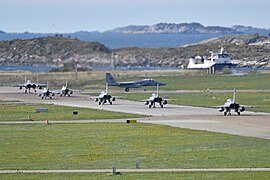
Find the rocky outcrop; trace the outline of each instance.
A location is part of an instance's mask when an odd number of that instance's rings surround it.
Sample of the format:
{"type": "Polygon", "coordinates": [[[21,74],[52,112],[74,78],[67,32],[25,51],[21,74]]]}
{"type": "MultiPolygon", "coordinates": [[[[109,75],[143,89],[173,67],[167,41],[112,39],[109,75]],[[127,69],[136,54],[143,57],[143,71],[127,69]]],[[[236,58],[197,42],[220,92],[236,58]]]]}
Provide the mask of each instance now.
{"type": "Polygon", "coordinates": [[[102,66],[106,65],[110,63],[110,50],[102,44],[95,42],[85,42],[74,39],[66,38],[59,36],[54,37],[36,38],[35,39],[25,40],[0,41],[0,64],[5,65],[56,65],[62,65],[68,62],[73,61],[78,61],[79,64],[89,66],[102,66]]]}

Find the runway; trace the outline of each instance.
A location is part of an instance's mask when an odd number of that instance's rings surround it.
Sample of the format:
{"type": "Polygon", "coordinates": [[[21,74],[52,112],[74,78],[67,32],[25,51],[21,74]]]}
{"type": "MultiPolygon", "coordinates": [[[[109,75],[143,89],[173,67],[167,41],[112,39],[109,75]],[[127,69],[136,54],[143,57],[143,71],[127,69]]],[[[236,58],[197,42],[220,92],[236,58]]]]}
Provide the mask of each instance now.
{"type": "MultiPolygon", "coordinates": [[[[66,106],[90,108],[112,111],[122,112],[145,115],[149,117],[138,119],[138,122],[147,123],[159,124],[177,127],[204,130],[223,133],[245,136],[255,137],[259,138],[270,139],[270,113],[262,113],[244,112],[239,116],[233,114],[232,116],[224,116],[215,109],[196,107],[172,105],[168,104],[163,108],[152,108],[150,109],[141,102],[130,101],[126,100],[119,100],[117,99],[113,105],[98,105],[93,98],[90,101],[90,96],[77,94],[71,97],[60,97],[56,95],[52,100],[43,100],[36,95],[30,94],[26,94],[16,88],[10,87],[0,87],[0,100],[17,100],[28,103],[49,104],[62,105],[66,106]]],[[[60,123],[59,121],[54,123],[60,123]]]]}

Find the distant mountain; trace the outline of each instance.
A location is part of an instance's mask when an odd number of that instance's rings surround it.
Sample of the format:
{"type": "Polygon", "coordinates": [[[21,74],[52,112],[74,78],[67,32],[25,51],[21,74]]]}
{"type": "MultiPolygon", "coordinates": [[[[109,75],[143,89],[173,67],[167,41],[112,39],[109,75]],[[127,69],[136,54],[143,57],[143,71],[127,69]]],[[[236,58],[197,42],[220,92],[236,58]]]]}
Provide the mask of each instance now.
{"type": "MultiPolygon", "coordinates": [[[[96,41],[106,45],[107,47],[112,48],[136,47],[147,48],[172,47],[176,47],[188,44],[197,43],[203,40],[216,37],[221,37],[225,35],[246,34],[256,34],[256,33],[268,36],[270,32],[270,29],[252,27],[248,26],[237,25],[230,28],[226,27],[216,26],[204,26],[199,23],[182,23],[178,24],[172,23],[159,23],[152,25],[134,25],[123,27],[116,28],[108,31],[102,32],[95,31],[93,32],[84,31],[80,31],[72,33],[58,33],[58,35],[69,38],[75,38],[84,41],[96,41]]],[[[0,41],[4,40],[27,39],[37,38],[42,37],[55,36],[55,33],[33,33],[29,32],[19,33],[11,33],[0,31],[0,41]]]]}
{"type": "Polygon", "coordinates": [[[204,26],[199,23],[182,23],[178,24],[172,23],[159,23],[154,25],[148,26],[131,26],[116,28],[108,32],[115,32],[127,34],[184,34],[233,34],[237,34],[241,33],[236,30],[229,28],[217,26],[204,26]]]}
{"type": "Polygon", "coordinates": [[[270,31],[270,29],[263,28],[259,28],[248,26],[238,25],[234,25],[236,26],[232,26],[231,28],[238,32],[242,32],[246,34],[254,34],[256,33],[264,35],[269,35],[270,31]]]}

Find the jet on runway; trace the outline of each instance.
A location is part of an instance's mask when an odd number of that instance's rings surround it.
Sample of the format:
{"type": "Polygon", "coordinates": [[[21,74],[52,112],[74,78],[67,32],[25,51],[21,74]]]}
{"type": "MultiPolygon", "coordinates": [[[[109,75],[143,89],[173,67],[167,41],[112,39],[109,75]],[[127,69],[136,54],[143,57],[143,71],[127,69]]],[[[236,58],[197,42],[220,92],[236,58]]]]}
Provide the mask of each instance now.
{"type": "Polygon", "coordinates": [[[52,99],[53,95],[54,97],[54,92],[48,89],[48,87],[46,88],[44,88],[42,92],[38,93],[39,97],[41,97],[43,99],[48,99],[46,98],[52,99]]]}
{"type": "Polygon", "coordinates": [[[24,88],[25,88],[25,92],[26,94],[28,90],[29,94],[31,89],[32,88],[36,94],[36,88],[42,89],[42,88],[47,86],[47,84],[44,84],[32,83],[31,80],[26,80],[26,77],[25,80],[24,84],[19,84],[15,86],[19,87],[20,90],[24,88]]]}
{"type": "Polygon", "coordinates": [[[65,86],[62,86],[61,90],[57,93],[60,94],[60,97],[65,96],[66,96],[70,97],[71,93],[72,95],[74,91],[76,91],[80,92],[80,90],[76,90],[68,88],[67,82],[67,78],[66,81],[66,82],[65,86]]]}
{"type": "Polygon", "coordinates": [[[233,98],[234,99],[227,99],[227,100],[224,104],[224,105],[217,107],[219,108],[219,112],[224,112],[224,116],[229,115],[231,115],[231,110],[234,110],[239,116],[241,112],[245,111],[245,107],[236,102],[236,89],[234,89],[233,98]]]}
{"type": "Polygon", "coordinates": [[[106,90],[101,92],[97,98],[95,99],[96,103],[97,101],[99,105],[107,103],[107,102],[112,105],[112,101],[115,101],[115,97],[113,97],[109,94],[108,93],[108,85],[106,82],[106,90]]]}
{"type": "Polygon", "coordinates": [[[106,81],[108,84],[108,86],[117,86],[125,88],[125,91],[128,92],[130,88],[138,88],[144,86],[158,86],[156,85],[161,86],[166,85],[165,83],[159,82],[152,79],[145,79],[136,81],[124,82],[117,82],[113,77],[111,74],[112,73],[106,73],[106,81]]]}
{"type": "Polygon", "coordinates": [[[147,105],[150,107],[148,108],[155,107],[153,108],[157,107],[155,105],[155,103],[158,103],[162,109],[167,103],[167,100],[166,100],[159,96],[158,92],[159,88],[159,85],[157,85],[157,91],[151,95],[149,99],[145,101],[145,105],[147,105]]]}

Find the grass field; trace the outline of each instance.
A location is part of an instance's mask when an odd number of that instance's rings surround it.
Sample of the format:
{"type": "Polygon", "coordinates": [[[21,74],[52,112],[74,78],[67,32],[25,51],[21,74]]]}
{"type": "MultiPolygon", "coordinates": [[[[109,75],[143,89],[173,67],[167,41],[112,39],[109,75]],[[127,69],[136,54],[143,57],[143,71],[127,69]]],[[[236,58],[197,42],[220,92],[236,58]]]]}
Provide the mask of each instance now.
{"type": "MultiPolygon", "coordinates": [[[[139,160],[141,168],[227,168],[270,167],[270,141],[268,140],[192,130],[176,128],[165,126],[145,124],[103,123],[95,123],[91,124],[75,124],[31,125],[0,125],[0,169],[75,169],[110,168],[114,165],[118,168],[135,168],[135,163],[139,160]]],[[[170,90],[187,89],[193,90],[212,89],[270,89],[270,74],[256,74],[240,76],[224,76],[220,75],[208,76],[200,72],[174,71],[117,71],[113,73],[118,81],[126,81],[147,78],[152,78],[168,84],[160,89],[170,91],[170,90]]],[[[99,119],[131,118],[142,117],[136,115],[110,112],[81,108],[77,108],[47,105],[23,105],[1,102],[0,109],[0,121],[28,120],[29,118],[35,121],[54,120],[99,119]],[[48,107],[49,113],[35,113],[35,107],[48,107]],[[73,115],[73,111],[78,111],[78,115],[73,115]]],[[[269,172],[227,172],[225,173],[125,173],[119,176],[113,176],[107,173],[51,174],[0,174],[0,179],[113,179],[123,178],[128,179],[269,179],[269,172]]],[[[74,80],[74,73],[45,73],[39,74],[39,82],[44,83],[48,80],[52,88],[58,88],[65,82],[65,78],[69,77],[69,87],[76,89],[97,89],[97,93],[104,88],[105,71],[91,71],[79,73],[79,80],[74,80]]],[[[227,99],[232,97],[232,93],[172,93],[160,94],[163,98],[176,99],[168,103],[185,105],[204,106],[211,106],[222,105],[227,99]]],[[[270,112],[270,93],[237,93],[237,101],[241,104],[257,107],[249,110],[255,111],[270,112]]],[[[24,73],[1,73],[0,80],[0,85],[10,85],[10,81],[20,83],[24,81],[24,73]]],[[[135,93],[131,92],[123,94],[129,99],[138,100],[147,99],[155,88],[148,88],[147,93],[135,93]]],[[[36,74],[28,73],[27,77],[35,82],[36,74]]],[[[116,86],[111,89],[121,89],[116,86]]]]}
{"type": "MultiPolygon", "coordinates": [[[[234,88],[239,89],[270,89],[270,74],[251,74],[240,76],[235,76],[213,75],[180,75],[172,72],[171,74],[157,76],[158,72],[156,75],[155,80],[166,83],[166,86],[161,87],[162,90],[178,90],[182,89],[189,90],[197,90],[210,89],[233,90],[234,88]]],[[[125,81],[136,80],[146,78],[144,77],[126,77],[123,75],[118,76],[119,81],[125,81]]],[[[149,89],[154,89],[152,88],[146,88],[149,89]]]]}
{"type": "Polygon", "coordinates": [[[177,179],[208,179],[206,180],[213,179],[237,179],[241,180],[252,179],[268,179],[269,177],[269,172],[221,172],[215,173],[217,172],[205,173],[199,173],[195,172],[197,173],[123,173],[120,175],[114,175],[107,173],[74,173],[48,174],[20,174],[22,173],[14,174],[0,174],[0,178],[5,179],[51,179],[106,179],[127,179],[131,180],[136,179],[159,179],[161,180],[168,179],[172,180],[177,179]]]}
{"type": "Polygon", "coordinates": [[[143,117],[143,115],[139,115],[123,113],[107,111],[97,110],[88,108],[84,108],[72,107],[62,106],[39,104],[17,104],[13,103],[9,104],[2,103],[0,106],[0,121],[18,121],[31,120],[35,121],[54,120],[84,120],[113,119],[130,118],[134,118],[143,117]],[[48,108],[48,112],[38,113],[34,112],[36,108],[48,108]],[[78,112],[78,115],[73,115],[74,111],[78,112]]]}
{"type": "Polygon", "coordinates": [[[239,89],[270,89],[270,75],[268,74],[259,74],[258,75],[254,75],[232,76],[223,76],[219,75],[209,76],[184,76],[166,77],[162,77],[158,78],[159,81],[168,83],[167,84],[167,85],[162,87],[163,90],[173,90],[182,89],[193,90],[214,89],[220,89],[233,90],[234,88],[239,89]]]}
{"type": "Polygon", "coordinates": [[[215,133],[177,128],[167,126],[144,124],[139,123],[135,124],[115,123],[91,123],[93,124],[39,125],[1,125],[0,128],[0,169],[75,169],[108,168],[115,166],[119,168],[135,168],[135,163],[139,160],[141,168],[213,168],[270,167],[270,141],[268,140],[215,133]]]}
{"type": "MultiPolygon", "coordinates": [[[[169,70],[165,71],[113,71],[112,73],[117,81],[127,81],[143,79],[148,78],[153,78],[156,80],[166,83],[167,85],[162,87],[162,89],[167,90],[190,89],[188,90],[201,89],[235,89],[233,88],[242,89],[270,89],[270,73],[254,73],[241,76],[210,75],[205,74],[200,71],[174,70],[169,70]]],[[[80,72],[78,75],[78,80],[76,80],[73,72],[61,73],[39,73],[39,82],[44,83],[49,82],[51,88],[59,88],[65,84],[65,78],[68,78],[68,83],[70,87],[75,88],[81,89],[96,88],[104,88],[105,80],[105,71],[90,71],[86,72],[80,72]]],[[[24,80],[25,76],[29,79],[36,83],[37,74],[33,73],[1,73],[0,81],[0,85],[13,85],[9,82],[14,82],[14,84],[21,84],[24,80]]]]}

